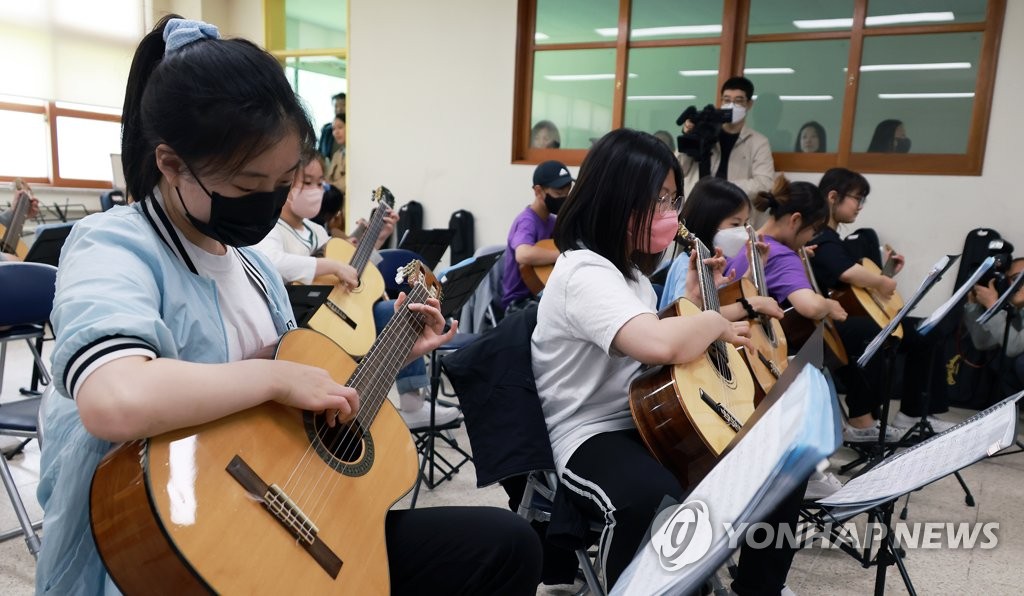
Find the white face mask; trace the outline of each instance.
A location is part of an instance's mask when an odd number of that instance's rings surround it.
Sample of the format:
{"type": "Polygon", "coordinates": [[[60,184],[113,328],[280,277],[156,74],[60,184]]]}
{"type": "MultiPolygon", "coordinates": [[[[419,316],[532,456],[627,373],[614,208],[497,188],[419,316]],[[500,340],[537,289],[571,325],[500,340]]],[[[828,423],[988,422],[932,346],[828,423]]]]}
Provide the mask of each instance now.
{"type": "Polygon", "coordinates": [[[322,186],[316,185],[314,186],[304,186],[296,193],[292,193],[289,199],[291,209],[294,214],[304,219],[309,219],[314,217],[319,213],[323,196],[322,186]]]}
{"type": "Polygon", "coordinates": [[[721,109],[732,109],[732,123],[738,123],[744,119],[746,114],[746,107],[738,106],[730,102],[726,102],[728,103],[723,104],[721,109]]]}
{"type": "Polygon", "coordinates": [[[744,247],[748,239],[747,233],[744,227],[736,227],[719,230],[713,238],[714,246],[722,249],[723,255],[728,258],[735,257],[744,247]]]}

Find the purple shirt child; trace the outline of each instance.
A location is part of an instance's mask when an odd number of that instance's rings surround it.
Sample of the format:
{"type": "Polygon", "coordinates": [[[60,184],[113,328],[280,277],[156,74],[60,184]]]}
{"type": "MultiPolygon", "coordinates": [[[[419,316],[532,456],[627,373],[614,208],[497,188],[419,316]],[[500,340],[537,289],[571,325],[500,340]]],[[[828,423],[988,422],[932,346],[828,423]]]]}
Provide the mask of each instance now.
{"type": "Polygon", "coordinates": [[[556,215],[549,215],[546,221],[542,218],[529,206],[516,217],[511,226],[504,258],[504,266],[502,284],[503,293],[501,303],[504,309],[514,301],[531,296],[531,293],[523,281],[519,271],[519,265],[515,258],[515,251],[517,247],[524,244],[533,245],[539,241],[551,238],[556,220],[556,215]]]}
{"type": "MultiPolygon", "coordinates": [[[[781,305],[787,302],[788,296],[799,289],[812,289],[801,259],[796,252],[769,236],[765,235],[762,240],[769,245],[769,250],[767,258],[764,262],[765,275],[768,294],[781,305]]],[[[729,272],[734,270],[737,278],[745,274],[749,266],[746,247],[737,255],[727,260],[725,271],[729,272]]]]}

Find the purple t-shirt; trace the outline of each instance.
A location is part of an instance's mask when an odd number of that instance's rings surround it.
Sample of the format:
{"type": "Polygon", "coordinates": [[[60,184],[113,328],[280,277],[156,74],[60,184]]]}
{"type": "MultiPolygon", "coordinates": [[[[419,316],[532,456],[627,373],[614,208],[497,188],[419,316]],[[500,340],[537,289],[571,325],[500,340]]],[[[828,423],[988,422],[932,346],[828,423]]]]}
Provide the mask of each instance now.
{"type": "Polygon", "coordinates": [[[503,291],[501,305],[506,308],[512,302],[532,295],[523,281],[519,271],[519,266],[515,258],[515,249],[519,246],[525,244],[533,245],[539,241],[551,238],[556,220],[556,216],[551,213],[545,221],[529,206],[514,219],[510,229],[504,259],[504,266],[502,282],[503,291]]]}
{"type": "MultiPolygon", "coordinates": [[[[791,293],[801,289],[812,289],[801,259],[797,253],[770,236],[765,235],[762,240],[769,245],[768,256],[764,263],[765,276],[768,294],[781,305],[785,303],[791,293]]],[[[746,248],[736,256],[727,260],[725,272],[734,270],[737,278],[745,274],[749,267],[749,263],[746,248]]]]}

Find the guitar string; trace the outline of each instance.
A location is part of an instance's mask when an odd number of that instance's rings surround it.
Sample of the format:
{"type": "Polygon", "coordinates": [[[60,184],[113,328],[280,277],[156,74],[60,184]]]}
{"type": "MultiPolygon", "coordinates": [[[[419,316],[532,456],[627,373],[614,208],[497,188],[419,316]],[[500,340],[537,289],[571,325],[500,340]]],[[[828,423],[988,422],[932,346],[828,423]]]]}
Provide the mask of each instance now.
{"type": "MultiPolygon", "coordinates": [[[[696,239],[700,268],[697,270],[704,299],[704,310],[713,310],[720,313],[720,304],[716,285],[712,274],[704,259],[711,258],[710,250],[700,240],[696,239]]],[[[724,371],[728,371],[728,354],[724,341],[716,338],[709,347],[714,352],[713,361],[717,368],[719,383],[722,389],[722,395],[728,395],[724,371]]]]}

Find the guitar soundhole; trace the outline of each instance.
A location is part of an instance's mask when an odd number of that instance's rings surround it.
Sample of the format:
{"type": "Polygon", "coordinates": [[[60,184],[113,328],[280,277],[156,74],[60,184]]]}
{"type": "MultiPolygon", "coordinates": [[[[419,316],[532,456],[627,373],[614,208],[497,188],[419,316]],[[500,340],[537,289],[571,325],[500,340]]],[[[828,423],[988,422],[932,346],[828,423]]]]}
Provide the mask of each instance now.
{"type": "Polygon", "coordinates": [[[349,476],[361,476],[368,472],[372,465],[374,457],[374,447],[372,436],[355,420],[347,424],[328,427],[324,414],[315,414],[311,412],[304,412],[303,419],[307,437],[322,460],[337,471],[349,476]]]}
{"type": "Polygon", "coordinates": [[[728,383],[732,383],[732,374],[729,365],[729,354],[723,342],[719,340],[712,343],[707,350],[707,355],[711,362],[714,366],[720,376],[728,383]]]}

